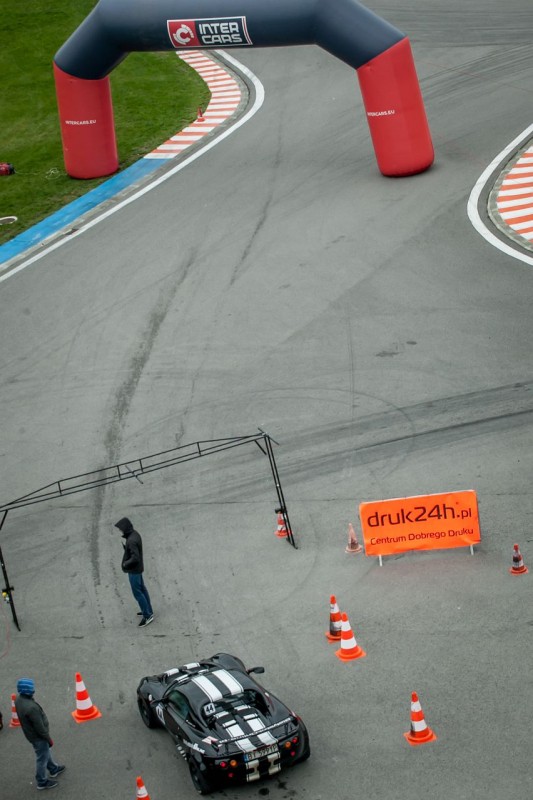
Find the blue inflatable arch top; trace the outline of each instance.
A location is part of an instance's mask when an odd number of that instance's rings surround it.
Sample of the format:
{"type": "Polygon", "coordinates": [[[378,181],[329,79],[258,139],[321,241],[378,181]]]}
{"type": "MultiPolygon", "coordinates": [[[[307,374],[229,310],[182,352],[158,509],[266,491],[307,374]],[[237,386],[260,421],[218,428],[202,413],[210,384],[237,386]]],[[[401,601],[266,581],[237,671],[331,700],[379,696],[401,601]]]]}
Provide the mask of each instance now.
{"type": "Polygon", "coordinates": [[[54,68],[67,172],[75,177],[95,177],[115,171],[118,167],[108,75],[130,52],[251,47],[268,47],[317,44],[357,71],[379,167],[385,175],[408,175],[428,169],[433,160],[433,149],[409,41],[403,33],[354,0],[197,0],[101,0],[54,57],[54,68]],[[91,122],[89,131],[81,122],[91,122]]]}

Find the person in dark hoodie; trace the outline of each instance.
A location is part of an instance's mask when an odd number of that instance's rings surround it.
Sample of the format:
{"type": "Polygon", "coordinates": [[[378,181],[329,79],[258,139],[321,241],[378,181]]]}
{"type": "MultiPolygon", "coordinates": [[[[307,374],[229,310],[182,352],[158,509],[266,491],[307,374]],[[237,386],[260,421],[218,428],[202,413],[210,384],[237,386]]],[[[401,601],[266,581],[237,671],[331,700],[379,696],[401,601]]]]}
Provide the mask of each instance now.
{"type": "Polygon", "coordinates": [[[142,540],[140,534],[134,529],[130,520],[125,517],[118,521],[115,525],[122,533],[125,543],[123,543],[124,551],[122,561],[122,570],[128,575],[132,592],[139,605],[141,620],[138,626],[143,627],[153,622],[154,615],[149,594],[144,583],[143,576],[144,569],[142,540]]]}
{"type": "Polygon", "coordinates": [[[50,750],[54,743],[50,737],[48,718],[42,708],[33,698],[35,690],[34,681],[28,678],[20,678],[17,683],[18,696],[15,701],[15,709],[24,734],[33,747],[36,755],[36,781],[38,790],[44,790],[58,787],[58,782],[50,779],[47,775],[47,770],[52,779],[65,771],[65,766],[57,764],[52,757],[50,750]]]}

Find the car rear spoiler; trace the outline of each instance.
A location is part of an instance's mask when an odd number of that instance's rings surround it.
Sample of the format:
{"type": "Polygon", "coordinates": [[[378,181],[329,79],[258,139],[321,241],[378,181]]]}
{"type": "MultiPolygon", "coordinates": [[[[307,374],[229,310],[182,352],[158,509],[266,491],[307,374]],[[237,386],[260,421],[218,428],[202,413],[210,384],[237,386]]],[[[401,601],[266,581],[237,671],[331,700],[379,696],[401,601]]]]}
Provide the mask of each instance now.
{"type": "Polygon", "coordinates": [[[217,740],[209,737],[210,744],[217,750],[224,748],[226,755],[230,744],[273,730],[285,726],[285,735],[289,735],[289,726],[298,722],[295,716],[291,716],[269,726],[265,727],[260,730],[221,740],[217,740]]]}

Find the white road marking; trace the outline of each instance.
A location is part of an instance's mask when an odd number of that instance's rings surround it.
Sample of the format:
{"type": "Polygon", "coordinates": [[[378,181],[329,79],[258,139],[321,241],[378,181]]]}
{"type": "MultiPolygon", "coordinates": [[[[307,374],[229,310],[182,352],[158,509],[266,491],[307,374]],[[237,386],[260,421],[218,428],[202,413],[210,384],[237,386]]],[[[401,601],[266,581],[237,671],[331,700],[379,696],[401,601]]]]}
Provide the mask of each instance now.
{"type": "Polygon", "coordinates": [[[503,242],[488,229],[479,214],[478,209],[479,198],[491,175],[513,150],[533,132],[533,125],[530,125],[496,156],[479,177],[470,194],[467,206],[467,213],[472,225],[477,231],[488,243],[511,257],[529,265],[533,265],[533,257],[511,247],[503,242]]]}
{"type": "MultiPolygon", "coordinates": [[[[243,116],[228,127],[225,131],[179,163],[167,172],[159,176],[130,196],[86,223],[77,230],[68,236],[64,237],[38,252],[12,269],[7,268],[6,274],[0,275],[0,283],[40,260],[45,256],[81,235],[126,206],[134,202],[188,166],[236,131],[250,120],[259,110],[263,104],[265,95],[264,88],[260,80],[248,68],[233,57],[223,51],[216,50],[216,54],[246,76],[253,85],[255,90],[255,98],[253,104],[243,116]]],[[[225,91],[219,94],[226,95],[225,91]]]]}

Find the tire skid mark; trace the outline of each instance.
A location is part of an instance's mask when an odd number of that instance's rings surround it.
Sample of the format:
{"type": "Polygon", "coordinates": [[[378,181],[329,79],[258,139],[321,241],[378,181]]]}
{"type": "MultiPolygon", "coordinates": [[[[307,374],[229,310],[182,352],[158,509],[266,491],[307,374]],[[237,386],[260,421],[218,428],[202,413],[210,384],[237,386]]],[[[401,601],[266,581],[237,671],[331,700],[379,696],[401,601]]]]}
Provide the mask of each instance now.
{"type": "MultiPolygon", "coordinates": [[[[151,354],[158,335],[178,290],[185,280],[196,258],[196,252],[191,252],[180,275],[173,286],[163,285],[144,331],[140,333],[137,347],[131,358],[123,381],[116,390],[110,414],[110,421],[103,437],[106,463],[112,464],[120,460],[123,429],[138,385],[151,354]]],[[[100,585],[99,544],[99,537],[105,492],[105,488],[97,491],[89,538],[90,542],[90,552],[93,576],[96,585],[100,585]]]]}

